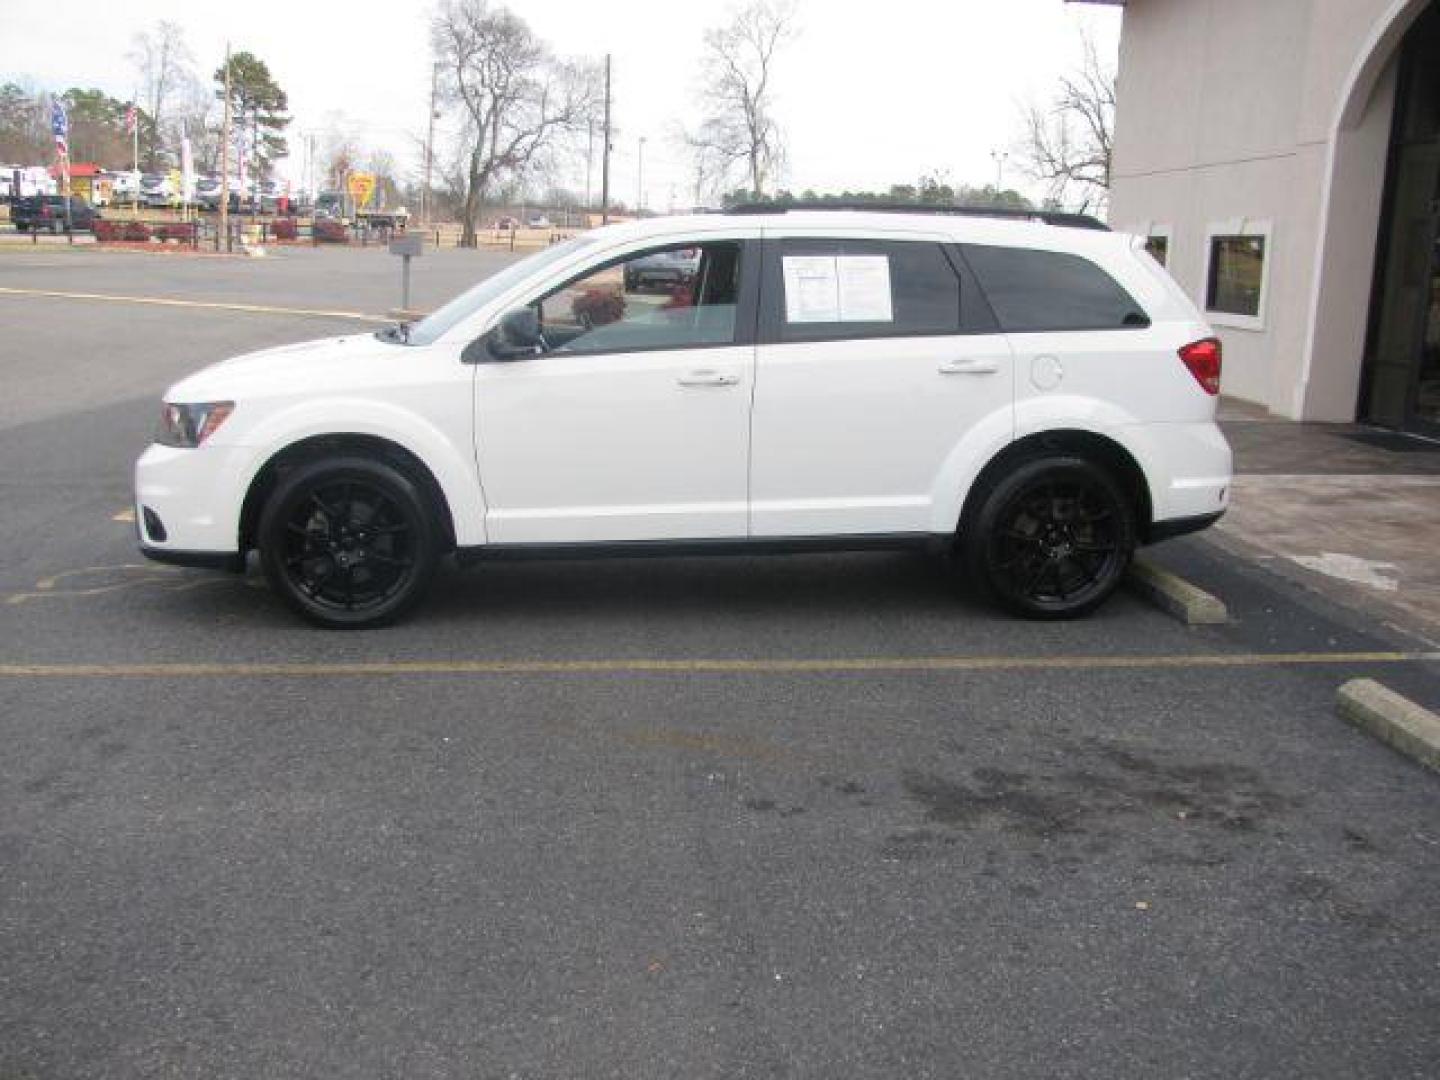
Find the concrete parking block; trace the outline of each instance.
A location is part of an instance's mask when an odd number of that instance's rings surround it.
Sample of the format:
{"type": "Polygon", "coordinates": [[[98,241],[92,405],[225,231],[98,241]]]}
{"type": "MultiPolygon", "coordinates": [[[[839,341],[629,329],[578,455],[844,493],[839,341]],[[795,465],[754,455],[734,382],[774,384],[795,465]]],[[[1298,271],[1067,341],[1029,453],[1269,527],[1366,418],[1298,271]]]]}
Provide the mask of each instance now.
{"type": "Polygon", "coordinates": [[[1440,717],[1374,680],[1361,678],[1352,680],[1342,685],[1338,693],[1337,707],[1342,717],[1432,770],[1440,771],[1440,717]]]}
{"type": "Polygon", "coordinates": [[[1127,580],[1130,588],[1188,626],[1226,624],[1229,620],[1228,610],[1223,601],[1174,573],[1162,568],[1143,556],[1137,556],[1132,563],[1127,580]]]}

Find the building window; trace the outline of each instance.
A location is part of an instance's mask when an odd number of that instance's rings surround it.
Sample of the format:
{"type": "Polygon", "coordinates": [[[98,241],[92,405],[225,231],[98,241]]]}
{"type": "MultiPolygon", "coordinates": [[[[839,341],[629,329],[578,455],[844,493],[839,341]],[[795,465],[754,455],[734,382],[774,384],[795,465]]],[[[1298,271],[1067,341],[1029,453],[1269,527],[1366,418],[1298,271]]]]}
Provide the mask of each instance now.
{"type": "Polygon", "coordinates": [[[1264,329],[1265,302],[1271,241],[1269,223],[1238,222],[1212,226],[1207,233],[1207,265],[1205,281],[1205,307],[1207,315],[1217,324],[1257,330],[1264,329]]]}

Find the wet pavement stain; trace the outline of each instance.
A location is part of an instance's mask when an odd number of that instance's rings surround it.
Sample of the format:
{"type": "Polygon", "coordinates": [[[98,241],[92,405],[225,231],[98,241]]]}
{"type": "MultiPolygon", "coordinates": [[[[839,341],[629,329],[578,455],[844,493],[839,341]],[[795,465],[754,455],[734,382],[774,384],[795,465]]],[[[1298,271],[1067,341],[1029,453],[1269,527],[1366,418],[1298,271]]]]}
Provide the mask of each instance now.
{"type": "Polygon", "coordinates": [[[1125,748],[1097,742],[1074,748],[1071,756],[1080,766],[1056,772],[1027,772],[989,767],[974,768],[967,779],[955,779],[913,769],[901,775],[905,794],[923,809],[926,821],[959,829],[987,826],[1039,839],[1079,835],[1110,820],[1128,816],[1153,818],[1240,834],[1260,830],[1299,802],[1271,788],[1255,769],[1228,763],[1171,763],[1125,748]]]}

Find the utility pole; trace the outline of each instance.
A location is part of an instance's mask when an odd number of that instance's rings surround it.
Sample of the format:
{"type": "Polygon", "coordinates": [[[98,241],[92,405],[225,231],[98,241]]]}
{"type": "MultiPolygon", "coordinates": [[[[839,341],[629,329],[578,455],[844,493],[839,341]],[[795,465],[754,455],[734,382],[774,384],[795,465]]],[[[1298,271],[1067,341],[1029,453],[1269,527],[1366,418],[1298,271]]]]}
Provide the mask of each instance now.
{"type": "Polygon", "coordinates": [[[594,125],[593,118],[587,118],[587,143],[585,192],[584,205],[587,212],[591,208],[593,161],[594,125]]]}
{"type": "Polygon", "coordinates": [[[258,225],[258,219],[262,209],[261,190],[262,171],[261,160],[258,149],[260,140],[259,107],[258,102],[253,106],[252,115],[252,170],[253,174],[252,183],[252,224],[258,225]]]}
{"type": "Polygon", "coordinates": [[[422,226],[429,223],[426,214],[427,198],[431,184],[433,153],[434,127],[437,116],[436,104],[438,80],[438,74],[441,64],[435,61],[432,65],[432,76],[427,137],[425,149],[423,185],[420,194],[420,209],[419,218],[422,226]]]}
{"type": "Polygon", "coordinates": [[[640,136],[638,142],[636,214],[637,218],[642,214],[644,206],[643,168],[646,137],[640,136]]]}
{"type": "Polygon", "coordinates": [[[611,120],[611,57],[608,53],[605,58],[604,119],[602,161],[602,225],[609,223],[610,182],[611,120]]]}
{"type": "Polygon", "coordinates": [[[992,149],[991,154],[992,159],[996,162],[997,169],[995,191],[998,198],[1003,188],[1003,171],[1004,165],[1009,155],[1007,152],[992,149]]]}
{"type": "Polygon", "coordinates": [[[230,47],[227,40],[225,59],[225,86],[222,131],[221,162],[220,230],[225,239],[226,250],[230,251],[229,222],[229,155],[231,136],[231,92],[232,88],[230,47]]]}

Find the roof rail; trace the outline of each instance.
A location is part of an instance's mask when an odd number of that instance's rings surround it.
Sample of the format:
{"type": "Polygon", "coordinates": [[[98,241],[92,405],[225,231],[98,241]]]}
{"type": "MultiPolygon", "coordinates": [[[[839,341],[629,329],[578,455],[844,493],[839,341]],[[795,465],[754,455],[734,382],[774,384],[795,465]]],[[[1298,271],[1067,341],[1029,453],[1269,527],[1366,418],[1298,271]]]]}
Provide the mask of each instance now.
{"type": "Polygon", "coordinates": [[[1090,215],[1060,211],[938,204],[855,201],[820,201],[754,202],[736,204],[722,211],[727,214],[740,215],[783,213],[793,210],[822,210],[863,211],[884,213],[941,214],[1039,222],[1055,226],[1109,231],[1107,225],[1090,215]]]}

